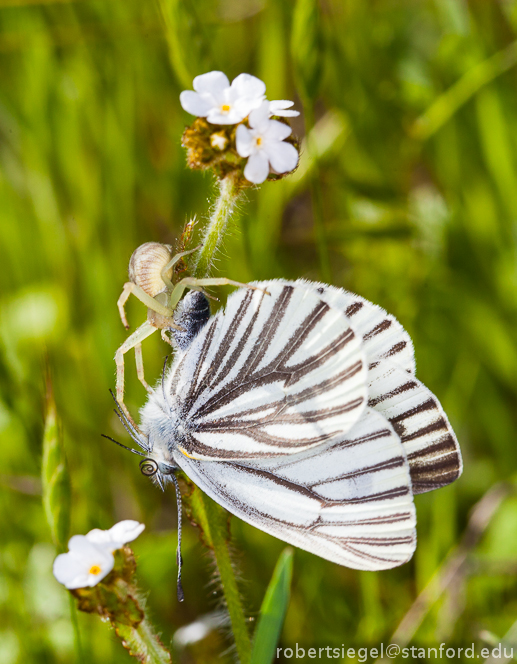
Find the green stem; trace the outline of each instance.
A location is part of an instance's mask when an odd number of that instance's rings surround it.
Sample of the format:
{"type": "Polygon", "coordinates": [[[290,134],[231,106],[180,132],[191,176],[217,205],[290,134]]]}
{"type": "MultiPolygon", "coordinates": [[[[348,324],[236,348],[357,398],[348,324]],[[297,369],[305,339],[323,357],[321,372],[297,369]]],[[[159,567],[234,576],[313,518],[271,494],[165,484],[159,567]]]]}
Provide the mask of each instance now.
{"type": "Polygon", "coordinates": [[[231,559],[229,547],[228,513],[199,489],[192,484],[193,492],[188,499],[193,518],[202,530],[204,543],[213,550],[217,567],[229,614],[240,664],[248,664],[251,656],[251,642],[248,630],[248,626],[231,559]]]}
{"type": "Polygon", "coordinates": [[[172,664],[172,659],[170,653],[166,650],[153,630],[149,622],[144,618],[137,627],[117,622],[113,623],[117,634],[121,639],[124,646],[129,652],[134,657],[145,664],[172,664]]]}
{"type": "Polygon", "coordinates": [[[240,176],[238,173],[229,173],[220,183],[220,192],[206,230],[203,240],[202,247],[197,256],[197,260],[192,272],[193,276],[200,278],[208,276],[216,253],[223,239],[230,216],[234,208],[240,193],[240,188],[239,184],[240,176]]]}
{"type": "Polygon", "coordinates": [[[83,664],[85,660],[82,645],[78,621],[77,616],[77,610],[74,598],[70,593],[69,595],[70,611],[71,615],[71,619],[74,635],[74,642],[78,664],[83,664]]]}

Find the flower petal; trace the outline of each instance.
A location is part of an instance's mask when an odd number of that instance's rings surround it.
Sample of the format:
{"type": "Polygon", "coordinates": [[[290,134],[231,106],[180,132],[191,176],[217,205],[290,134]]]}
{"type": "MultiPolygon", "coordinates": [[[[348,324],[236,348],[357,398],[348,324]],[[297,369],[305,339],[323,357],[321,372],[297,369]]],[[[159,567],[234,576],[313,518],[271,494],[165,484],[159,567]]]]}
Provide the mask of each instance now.
{"type": "MultiPolygon", "coordinates": [[[[105,560],[101,560],[97,563],[101,570],[98,574],[88,574],[88,580],[87,584],[90,588],[96,585],[111,572],[114,566],[115,562],[113,555],[110,555],[110,558],[105,560]]],[[[97,564],[95,560],[93,564],[97,564]]]]}
{"type": "Polygon", "coordinates": [[[64,585],[68,588],[84,587],[87,584],[87,567],[69,553],[65,553],[57,556],[53,565],[53,573],[58,582],[64,585]],[[76,582],[80,583],[82,585],[75,585],[76,582]]]}
{"type": "Polygon", "coordinates": [[[110,535],[112,540],[116,542],[120,542],[123,544],[134,540],[142,533],[146,526],[134,520],[124,520],[114,525],[108,532],[110,535]]]}
{"type": "Polygon", "coordinates": [[[227,77],[222,71],[213,71],[195,77],[193,83],[193,89],[200,93],[207,93],[216,97],[220,95],[224,90],[226,88],[231,86],[227,77]]]}
{"type": "Polygon", "coordinates": [[[298,152],[294,146],[288,143],[282,142],[264,146],[264,150],[267,154],[272,167],[277,173],[285,173],[294,170],[298,162],[298,152]]]}
{"type": "Polygon", "coordinates": [[[231,88],[232,94],[238,97],[243,97],[255,99],[262,98],[266,90],[266,86],[264,82],[256,77],[245,73],[239,75],[232,81],[231,88]]]}
{"type": "Polygon", "coordinates": [[[256,130],[262,134],[268,130],[270,122],[269,117],[269,102],[265,101],[259,107],[251,112],[249,116],[249,123],[252,128],[256,130]]]}
{"type": "Polygon", "coordinates": [[[73,552],[59,555],[54,562],[53,571],[54,575],[59,582],[69,589],[87,587],[92,587],[102,580],[114,568],[114,558],[112,554],[90,543],[92,555],[83,555],[85,551],[81,551],[81,556],[73,552]],[[97,568],[96,573],[92,575],[91,571],[93,567],[97,568]]]}
{"type": "Polygon", "coordinates": [[[85,537],[91,542],[102,545],[107,544],[111,544],[113,540],[108,529],[108,531],[100,529],[93,529],[87,533],[85,537]]]}
{"type": "Polygon", "coordinates": [[[242,121],[249,112],[233,107],[227,112],[223,112],[219,106],[215,107],[212,107],[206,117],[211,124],[224,125],[236,124],[242,121]]]}
{"type": "Polygon", "coordinates": [[[250,182],[257,184],[264,182],[268,176],[269,172],[269,163],[267,157],[262,150],[250,156],[244,170],[244,177],[250,182]]]}
{"type": "Polygon", "coordinates": [[[284,123],[274,120],[269,120],[266,132],[264,138],[268,141],[281,141],[291,135],[292,131],[291,127],[284,123]]]}
{"type": "Polygon", "coordinates": [[[248,128],[241,124],[237,126],[236,135],[236,147],[238,154],[242,157],[247,157],[251,155],[253,151],[254,143],[253,136],[248,128]]]}
{"type": "Polygon", "coordinates": [[[75,535],[70,539],[68,544],[70,553],[79,560],[84,559],[89,559],[96,556],[98,552],[104,553],[104,551],[88,538],[82,535],[75,535]]]}
{"type": "Polygon", "coordinates": [[[213,105],[211,102],[196,92],[190,91],[183,91],[180,95],[180,101],[181,105],[186,112],[199,117],[206,117],[213,105]]]}
{"type": "Polygon", "coordinates": [[[294,103],[293,101],[285,100],[274,100],[269,102],[269,109],[270,115],[274,115],[282,117],[294,117],[299,115],[300,113],[294,110],[285,110],[291,107],[294,103]]]}

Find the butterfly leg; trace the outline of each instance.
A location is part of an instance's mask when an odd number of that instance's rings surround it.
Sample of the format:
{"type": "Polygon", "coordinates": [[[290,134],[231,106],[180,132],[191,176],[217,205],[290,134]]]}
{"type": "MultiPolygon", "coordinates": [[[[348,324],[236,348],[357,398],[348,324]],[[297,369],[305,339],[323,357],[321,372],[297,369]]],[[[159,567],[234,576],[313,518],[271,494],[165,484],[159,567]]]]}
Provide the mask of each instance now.
{"type": "Polygon", "coordinates": [[[116,399],[124,413],[132,423],[133,421],[124,403],[124,354],[135,347],[135,352],[138,377],[148,392],[153,391],[145,381],[143,370],[143,364],[141,350],[141,342],[153,333],[157,329],[146,320],[133,334],[132,333],[118,349],[115,355],[115,361],[117,369],[116,380],[116,399]]]}
{"type": "Polygon", "coordinates": [[[195,290],[199,290],[204,293],[203,286],[218,286],[231,285],[256,290],[263,290],[252,285],[225,278],[204,278],[200,279],[191,277],[186,277],[177,283],[172,291],[169,303],[169,308],[174,309],[179,301],[185,289],[189,288],[195,290]]]}

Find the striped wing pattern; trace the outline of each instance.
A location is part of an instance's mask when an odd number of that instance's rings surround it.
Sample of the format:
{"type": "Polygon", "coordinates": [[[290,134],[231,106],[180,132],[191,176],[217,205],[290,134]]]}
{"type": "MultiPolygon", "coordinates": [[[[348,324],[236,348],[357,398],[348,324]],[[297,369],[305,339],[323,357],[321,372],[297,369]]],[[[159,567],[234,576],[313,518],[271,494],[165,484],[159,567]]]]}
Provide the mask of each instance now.
{"type": "Polygon", "coordinates": [[[356,334],[363,339],[363,347],[369,363],[389,358],[410,373],[415,375],[416,369],[413,344],[409,335],[396,318],[380,307],[359,296],[346,290],[324,284],[299,280],[294,282],[298,287],[307,288],[318,293],[322,300],[345,314],[349,320],[356,334]]]}
{"type": "Polygon", "coordinates": [[[157,389],[142,412],[144,431],[153,432],[157,457],[176,463],[206,494],[241,519],[283,540],[336,563],[363,570],[391,569],[411,559],[416,543],[413,495],[449,484],[461,474],[461,457],[456,438],[436,397],[416,379],[412,342],[402,326],[384,310],[353,294],[328,286],[306,282],[269,281],[253,284],[268,292],[241,289],[230,295],[225,312],[216,313],[184,352],[179,352],[161,390],[157,389]]]}
{"type": "Polygon", "coordinates": [[[354,294],[328,285],[299,281],[294,283],[318,292],[324,301],[345,313],[357,335],[362,337],[368,366],[369,404],[388,418],[403,442],[410,466],[414,494],[427,492],[448,485],[459,477],[462,471],[462,457],[456,437],[438,400],[424,385],[414,378],[415,368],[413,345],[408,334],[396,319],[381,308],[354,294]]]}
{"type": "Polygon", "coordinates": [[[327,444],[337,435],[350,430],[367,406],[367,372],[361,341],[354,333],[347,319],[309,290],[275,282],[266,282],[260,286],[269,292],[241,289],[230,296],[226,310],[215,315],[172,369],[166,389],[179,410],[185,431],[182,447],[188,455],[198,458],[235,460],[283,455],[327,444]]]}
{"type": "Polygon", "coordinates": [[[408,459],[414,493],[424,493],[447,485],[458,478],[462,470],[462,459],[457,439],[438,400],[422,383],[393,363],[386,361],[377,364],[369,370],[369,405],[382,413],[390,422],[400,437],[408,459]]]}
{"type": "Polygon", "coordinates": [[[378,570],[391,568],[410,560],[416,544],[415,513],[407,464],[398,436],[386,420],[373,409],[367,409],[349,434],[336,437],[331,445],[322,449],[314,448],[293,455],[244,463],[190,459],[176,451],[175,461],[201,489],[231,512],[251,524],[285,541],[336,563],[363,570],[378,570]]]}

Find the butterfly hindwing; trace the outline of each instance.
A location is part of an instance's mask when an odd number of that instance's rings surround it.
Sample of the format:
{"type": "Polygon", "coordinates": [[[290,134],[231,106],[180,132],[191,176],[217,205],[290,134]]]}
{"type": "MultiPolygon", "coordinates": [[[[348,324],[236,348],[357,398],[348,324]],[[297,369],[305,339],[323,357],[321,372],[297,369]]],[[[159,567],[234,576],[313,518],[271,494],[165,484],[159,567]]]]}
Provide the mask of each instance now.
{"type": "Polygon", "coordinates": [[[424,493],[447,485],[457,479],[462,471],[461,453],[456,437],[436,396],[414,377],[415,369],[413,346],[409,335],[395,318],[379,307],[352,293],[327,285],[301,281],[297,282],[315,291],[329,304],[344,311],[357,335],[363,337],[363,344],[369,369],[368,376],[369,404],[387,417],[401,438],[409,461],[414,494],[424,493]]]}
{"type": "Polygon", "coordinates": [[[370,368],[368,375],[369,381],[369,405],[383,414],[390,422],[400,437],[409,462],[414,494],[424,493],[447,485],[457,479],[462,471],[462,461],[460,449],[454,432],[438,400],[431,391],[415,378],[393,363],[386,361],[370,368]]]}
{"type": "Polygon", "coordinates": [[[349,430],[360,417],[366,405],[367,391],[367,368],[360,338],[355,335],[345,315],[322,300],[316,293],[294,283],[260,282],[260,290],[239,289],[229,297],[226,309],[213,316],[185,353],[179,356],[166,379],[165,390],[184,420],[189,423],[182,445],[185,452],[195,458],[222,459],[247,459],[289,454],[326,444],[335,436],[349,430]]]}
{"type": "Polygon", "coordinates": [[[335,438],[332,444],[273,459],[254,459],[243,462],[231,461],[212,461],[191,459],[176,451],[174,460],[198,486],[222,506],[249,523],[285,541],[327,559],[356,569],[371,570],[387,569],[404,563],[412,556],[416,543],[414,508],[407,462],[398,436],[383,416],[368,408],[349,433],[335,438]]]}

